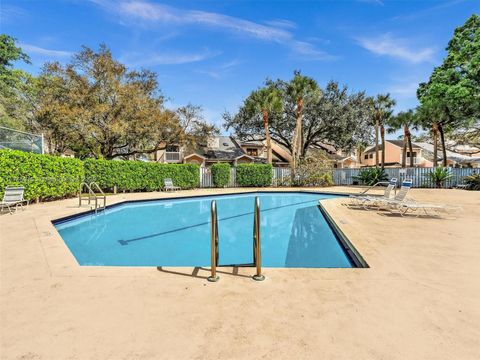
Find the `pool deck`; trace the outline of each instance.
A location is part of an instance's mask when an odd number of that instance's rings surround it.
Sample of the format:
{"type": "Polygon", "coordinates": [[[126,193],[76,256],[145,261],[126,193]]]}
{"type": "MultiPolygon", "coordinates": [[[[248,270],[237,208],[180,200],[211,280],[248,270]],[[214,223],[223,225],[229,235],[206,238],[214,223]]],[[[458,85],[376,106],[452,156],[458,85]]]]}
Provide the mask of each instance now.
{"type": "MultiPolygon", "coordinates": [[[[267,279],[263,282],[252,281],[252,268],[221,268],[219,283],[207,283],[208,269],[178,268],[80,267],[52,225],[50,220],[87,210],[77,208],[77,199],[70,199],[34,205],[16,215],[0,215],[0,359],[95,360],[148,359],[443,359],[474,360],[480,357],[480,191],[412,189],[413,199],[463,206],[463,212],[442,218],[391,216],[383,212],[350,209],[344,205],[346,198],[323,200],[325,208],[371,267],[366,269],[263,269],[267,279]]],[[[108,204],[128,200],[252,191],[252,189],[233,189],[211,190],[204,189],[170,193],[150,193],[122,194],[108,197],[108,204]]],[[[359,187],[333,187],[318,191],[359,192],[359,187]]]]}

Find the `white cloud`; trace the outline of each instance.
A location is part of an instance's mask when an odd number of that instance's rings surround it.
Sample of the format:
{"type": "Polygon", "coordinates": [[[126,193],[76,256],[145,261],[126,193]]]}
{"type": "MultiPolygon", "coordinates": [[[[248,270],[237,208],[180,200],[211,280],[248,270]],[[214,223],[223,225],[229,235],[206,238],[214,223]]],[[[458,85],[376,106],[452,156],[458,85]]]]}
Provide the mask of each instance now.
{"type": "Polygon", "coordinates": [[[33,45],[29,44],[21,43],[19,45],[26,53],[31,54],[35,54],[50,58],[67,57],[71,56],[73,53],[68,51],[60,50],[56,50],[48,49],[33,45]]]}
{"type": "Polygon", "coordinates": [[[289,29],[293,29],[297,28],[297,24],[294,22],[289,20],[283,19],[273,19],[275,20],[271,20],[265,21],[265,24],[276,27],[284,28],[289,29]]]}
{"type": "Polygon", "coordinates": [[[413,82],[408,82],[398,83],[393,85],[387,89],[387,92],[391,93],[394,97],[399,98],[416,98],[416,92],[419,85],[419,81],[411,81],[413,82]]]}
{"type": "Polygon", "coordinates": [[[204,26],[226,31],[261,40],[278,43],[289,48],[293,51],[300,55],[304,55],[313,60],[330,60],[335,58],[316,48],[313,44],[297,40],[291,30],[296,24],[287,20],[273,20],[265,25],[248,20],[219,13],[195,10],[185,10],[162,4],[149,2],[144,0],[123,0],[116,2],[109,0],[90,0],[90,1],[103,7],[108,11],[121,16],[126,20],[142,26],[167,25],[197,25],[204,26]]]}
{"type": "Polygon", "coordinates": [[[196,53],[179,53],[175,52],[153,53],[129,53],[128,55],[122,56],[120,60],[133,67],[144,66],[165,65],[184,64],[202,61],[216,56],[221,53],[217,51],[203,50],[196,53]]]}
{"type": "Polygon", "coordinates": [[[431,62],[433,61],[433,57],[435,52],[433,48],[413,49],[406,43],[408,43],[405,39],[395,38],[388,33],[382,35],[369,38],[365,37],[357,39],[359,45],[377,55],[387,56],[407,61],[412,63],[431,62]]]}

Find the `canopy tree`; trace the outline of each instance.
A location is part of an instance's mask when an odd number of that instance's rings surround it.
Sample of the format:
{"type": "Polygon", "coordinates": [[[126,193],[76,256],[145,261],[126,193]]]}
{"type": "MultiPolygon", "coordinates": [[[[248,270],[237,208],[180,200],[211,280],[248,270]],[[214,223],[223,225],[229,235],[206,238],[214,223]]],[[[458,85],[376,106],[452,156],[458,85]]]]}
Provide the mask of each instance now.
{"type": "MultiPolygon", "coordinates": [[[[267,86],[254,91],[253,91],[245,101],[246,112],[252,117],[261,117],[263,123],[263,127],[266,140],[267,150],[267,163],[272,164],[272,151],[270,131],[269,118],[271,115],[280,114],[283,110],[283,102],[279,91],[272,86],[267,86]]],[[[255,121],[260,122],[260,118],[255,121]]]]}
{"type": "Polygon", "coordinates": [[[21,48],[16,45],[16,39],[6,34],[0,34],[0,125],[22,130],[30,130],[28,125],[31,119],[32,107],[34,103],[35,95],[35,78],[24,71],[14,67],[15,63],[19,62],[30,63],[30,58],[21,48]]]}
{"type": "Polygon", "coordinates": [[[85,47],[73,57],[72,62],[64,66],[57,62],[46,64],[39,78],[39,86],[38,107],[35,115],[38,125],[45,132],[51,152],[61,152],[68,148],[74,150],[81,156],[103,157],[109,159],[120,157],[127,157],[142,153],[151,153],[163,148],[170,144],[177,144],[191,138],[185,134],[188,130],[197,135],[202,121],[190,113],[191,106],[175,112],[164,108],[164,99],[160,91],[156,73],[146,70],[130,71],[121,63],[113,59],[110,50],[102,44],[97,52],[85,47]]]}
{"type": "MultiPolygon", "coordinates": [[[[282,80],[271,81],[267,80],[266,85],[274,87],[278,92],[283,104],[283,111],[269,114],[269,132],[273,140],[293,153],[298,141],[298,157],[303,160],[312,149],[319,149],[326,143],[348,151],[354,149],[359,142],[367,143],[371,140],[370,109],[368,99],[364,92],[349,92],[347,86],[339,86],[337,82],[330,81],[323,90],[313,88],[302,98],[301,107],[301,129],[297,131],[299,103],[297,96],[293,96],[289,88],[289,83],[282,80]],[[299,141],[296,134],[302,134],[299,141]]],[[[253,114],[246,100],[235,115],[224,113],[225,129],[233,129],[238,136],[247,138],[266,137],[263,120],[258,115],[253,114]]]]}
{"type": "Polygon", "coordinates": [[[436,115],[429,120],[424,116],[424,127],[431,126],[435,135],[437,129],[441,139],[443,154],[443,166],[447,166],[445,135],[460,130],[467,129],[480,119],[480,17],[475,14],[468,19],[464,25],[455,29],[454,34],[447,47],[447,55],[442,64],[434,69],[428,82],[420,84],[417,93],[420,103],[420,108],[428,108],[427,112],[436,115]]]}
{"type": "Polygon", "coordinates": [[[391,133],[395,132],[399,130],[403,130],[403,142],[404,140],[402,151],[402,162],[401,166],[406,168],[406,160],[407,146],[410,155],[409,158],[409,166],[414,167],[413,149],[412,142],[411,129],[417,129],[418,121],[414,110],[407,110],[409,111],[399,112],[397,115],[390,118],[387,123],[387,132],[391,133]]]}

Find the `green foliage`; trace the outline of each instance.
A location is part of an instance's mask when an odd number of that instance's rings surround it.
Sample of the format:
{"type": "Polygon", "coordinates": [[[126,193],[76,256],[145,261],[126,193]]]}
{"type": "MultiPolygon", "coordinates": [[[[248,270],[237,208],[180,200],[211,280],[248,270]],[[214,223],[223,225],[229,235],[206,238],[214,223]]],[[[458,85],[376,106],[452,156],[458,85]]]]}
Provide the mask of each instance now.
{"type": "Polygon", "coordinates": [[[358,175],[357,176],[353,176],[353,178],[358,180],[363,184],[370,186],[382,181],[387,181],[388,177],[384,170],[380,168],[374,167],[370,168],[361,169],[358,175]]]}
{"type": "Polygon", "coordinates": [[[430,171],[426,176],[430,181],[434,183],[437,188],[442,188],[445,181],[449,180],[453,176],[449,170],[448,168],[438,167],[430,171]]]}
{"type": "Polygon", "coordinates": [[[468,19],[464,25],[455,29],[454,34],[447,47],[447,55],[442,64],[434,69],[428,82],[420,84],[417,93],[420,103],[420,111],[423,127],[429,129],[435,121],[441,131],[447,133],[458,130],[470,128],[480,117],[480,17],[475,14],[468,19]]]}
{"type": "Polygon", "coordinates": [[[270,186],[272,182],[273,174],[272,164],[238,164],[236,170],[236,181],[239,186],[250,187],[261,187],[270,186]]]}
{"type": "Polygon", "coordinates": [[[211,168],[213,181],[215,187],[225,187],[229,184],[230,180],[230,172],[231,166],[227,163],[216,163],[218,164],[213,164],[211,168]]]}
{"type": "MultiPolygon", "coordinates": [[[[371,138],[371,105],[364,92],[352,92],[346,87],[332,81],[320,90],[312,79],[296,76],[289,81],[279,80],[266,82],[266,87],[276,89],[283,105],[283,111],[272,111],[268,117],[269,132],[273,140],[287,149],[291,152],[293,148],[295,130],[297,123],[296,111],[298,104],[298,96],[302,96],[303,101],[301,122],[302,130],[301,143],[298,147],[300,158],[305,157],[308,152],[316,147],[320,143],[334,144],[338,147],[346,150],[353,149],[360,140],[370,144],[371,138]]],[[[223,114],[226,129],[233,129],[239,137],[253,138],[257,136],[266,136],[263,119],[258,112],[254,113],[249,103],[251,99],[247,98],[237,113],[233,115],[228,113],[223,114]]]]}
{"type": "Polygon", "coordinates": [[[23,52],[21,48],[16,46],[16,39],[2,33],[0,36],[0,125],[21,130],[27,130],[32,111],[32,103],[35,96],[35,78],[29,74],[22,70],[14,68],[15,62],[22,61],[26,63],[31,63],[28,55],[23,52]]]}
{"type": "Polygon", "coordinates": [[[48,199],[65,197],[74,194],[78,191],[80,184],[84,177],[84,171],[81,160],[76,159],[64,158],[53,156],[36,154],[13,150],[0,150],[0,195],[3,196],[3,192],[6,186],[11,185],[21,185],[25,187],[25,198],[29,200],[36,199],[48,199]]]}
{"type": "Polygon", "coordinates": [[[480,190],[480,174],[471,174],[473,175],[466,176],[464,179],[465,183],[467,184],[467,189],[474,190],[480,190]]]}
{"type": "Polygon", "coordinates": [[[301,161],[297,168],[293,184],[296,186],[330,186],[334,185],[332,174],[331,170],[327,170],[330,164],[327,157],[321,152],[316,153],[312,151],[312,156],[301,161]]]}
{"type": "Polygon", "coordinates": [[[199,186],[199,166],[194,164],[168,164],[152,163],[137,161],[120,161],[88,159],[84,161],[85,173],[85,177],[88,182],[94,181],[98,183],[101,188],[105,190],[111,190],[116,186],[119,191],[151,191],[158,190],[164,187],[164,178],[171,178],[175,186],[183,188],[194,188],[199,186]]]}

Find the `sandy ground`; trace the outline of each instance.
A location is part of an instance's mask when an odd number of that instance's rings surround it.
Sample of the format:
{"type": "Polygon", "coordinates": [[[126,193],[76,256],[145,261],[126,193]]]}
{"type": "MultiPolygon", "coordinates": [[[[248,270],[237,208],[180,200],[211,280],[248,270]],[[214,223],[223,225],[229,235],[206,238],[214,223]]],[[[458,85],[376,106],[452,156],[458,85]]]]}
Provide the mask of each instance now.
{"type": "MultiPolygon", "coordinates": [[[[454,218],[403,218],[373,211],[355,210],[342,205],[346,199],[325,200],[324,206],[370,265],[370,269],[263,269],[267,278],[263,283],[251,280],[253,269],[221,269],[219,283],[207,283],[208,269],[171,268],[160,271],[154,268],[79,267],[49,220],[84,210],[76,208],[76,200],[72,199],[30,206],[28,210],[12,215],[0,216],[1,301],[0,305],[1,359],[287,359],[445,359],[472,360],[480,358],[480,193],[457,190],[427,190],[413,189],[412,198],[461,205],[464,210],[454,218]]],[[[117,195],[108,198],[109,203],[130,199],[172,196],[162,193],[117,195]]],[[[173,195],[207,194],[209,190],[179,192],[173,195]]],[[[327,190],[354,192],[359,189],[335,187],[327,190]]]]}

